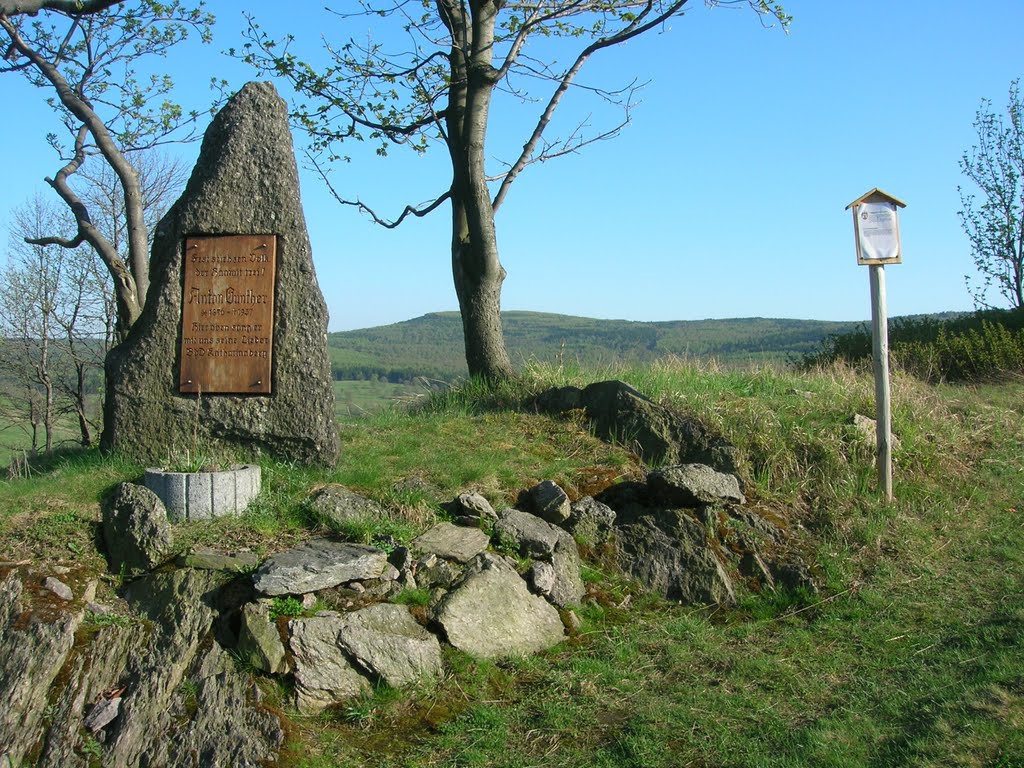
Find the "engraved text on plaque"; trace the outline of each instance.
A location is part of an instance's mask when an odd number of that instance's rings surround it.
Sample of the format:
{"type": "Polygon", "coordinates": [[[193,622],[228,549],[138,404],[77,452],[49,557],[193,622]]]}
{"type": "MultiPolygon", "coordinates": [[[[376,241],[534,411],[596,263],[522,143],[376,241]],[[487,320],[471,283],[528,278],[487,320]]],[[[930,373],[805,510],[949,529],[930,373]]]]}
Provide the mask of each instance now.
{"type": "Polygon", "coordinates": [[[185,243],[179,390],[184,393],[270,394],[271,390],[276,242],[276,235],[188,236],[185,243]]]}

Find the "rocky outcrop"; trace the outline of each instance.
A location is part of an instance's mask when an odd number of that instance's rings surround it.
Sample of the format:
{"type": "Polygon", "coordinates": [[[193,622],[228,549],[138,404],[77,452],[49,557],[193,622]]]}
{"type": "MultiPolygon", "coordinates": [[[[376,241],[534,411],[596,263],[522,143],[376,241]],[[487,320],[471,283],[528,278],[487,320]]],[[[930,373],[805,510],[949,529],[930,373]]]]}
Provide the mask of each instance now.
{"type": "Polygon", "coordinates": [[[560,414],[582,409],[596,435],[602,439],[618,443],[635,452],[648,464],[702,463],[724,472],[734,473],[736,469],[736,449],[720,436],[714,435],[702,423],[657,404],[626,383],[619,381],[604,381],[583,388],[565,387],[549,390],[536,397],[536,405],[542,412],[560,414]]]}
{"type": "Polygon", "coordinates": [[[218,445],[262,451],[289,461],[328,465],[335,462],[339,448],[326,335],[328,314],[316,278],[303,212],[286,105],[270,83],[248,83],[224,106],[207,129],[195,168],[185,190],[156,228],[151,258],[151,284],[143,313],[124,342],[110,351],[106,358],[106,390],[102,448],[122,452],[143,463],[160,464],[172,450],[205,450],[218,445]],[[196,235],[277,235],[272,351],[273,378],[271,394],[183,394],[179,392],[179,352],[182,340],[182,296],[185,237],[196,235]]]}
{"type": "MultiPolygon", "coordinates": [[[[34,584],[43,578],[25,568],[7,571],[0,582],[0,624],[3,652],[0,656],[0,690],[4,690],[5,706],[0,709],[0,765],[89,766],[91,754],[99,754],[102,765],[123,768],[146,765],[158,768],[195,764],[257,767],[275,757],[284,735],[277,717],[259,707],[251,678],[238,671],[231,657],[212,638],[223,582],[219,574],[188,569],[148,575],[130,585],[124,614],[107,614],[107,620],[97,625],[86,610],[91,588],[74,590],[81,595],[58,609],[34,584]]],[[[67,578],[74,585],[81,576],[72,572],[67,578]]]]}

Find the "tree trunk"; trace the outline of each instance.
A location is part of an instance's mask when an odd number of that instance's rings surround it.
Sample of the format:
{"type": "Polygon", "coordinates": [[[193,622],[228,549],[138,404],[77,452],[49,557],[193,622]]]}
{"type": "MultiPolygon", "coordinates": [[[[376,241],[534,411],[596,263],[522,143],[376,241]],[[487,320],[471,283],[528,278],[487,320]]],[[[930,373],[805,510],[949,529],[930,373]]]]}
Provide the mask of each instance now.
{"type": "Polygon", "coordinates": [[[497,6],[484,0],[469,4],[470,16],[466,15],[466,6],[455,3],[443,3],[446,19],[455,44],[449,56],[452,77],[446,114],[447,140],[453,171],[451,195],[452,211],[452,270],[462,319],[467,365],[471,376],[479,376],[491,382],[511,378],[514,374],[504,341],[500,313],[500,292],[506,273],[499,260],[493,208],[486,180],[485,143],[491,97],[496,81],[491,61],[497,6]]]}
{"type": "Polygon", "coordinates": [[[462,236],[465,226],[465,216],[461,206],[453,201],[453,227],[452,260],[453,276],[462,319],[467,365],[471,376],[478,376],[490,381],[496,381],[513,377],[513,370],[505,345],[500,314],[500,291],[506,273],[498,261],[496,243],[491,244],[492,256],[480,253],[486,246],[462,236]]]}

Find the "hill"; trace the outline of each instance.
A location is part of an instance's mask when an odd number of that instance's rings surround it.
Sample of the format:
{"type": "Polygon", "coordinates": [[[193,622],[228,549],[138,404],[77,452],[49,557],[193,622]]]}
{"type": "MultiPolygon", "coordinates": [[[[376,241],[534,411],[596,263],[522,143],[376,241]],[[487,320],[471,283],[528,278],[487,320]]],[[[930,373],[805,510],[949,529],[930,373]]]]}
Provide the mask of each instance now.
{"type": "MultiPolygon", "coordinates": [[[[577,363],[590,367],[645,363],[668,357],[713,359],[730,366],[756,362],[785,361],[814,351],[826,335],[850,331],[860,323],[786,319],[749,318],[689,321],[645,322],[595,319],[547,313],[513,311],[502,313],[504,331],[512,361],[519,366],[531,361],[577,363]]],[[[383,378],[393,382],[408,381],[417,376],[449,380],[466,375],[460,315],[455,312],[441,312],[386,326],[328,334],[334,379],[345,380],[383,378]]]]}

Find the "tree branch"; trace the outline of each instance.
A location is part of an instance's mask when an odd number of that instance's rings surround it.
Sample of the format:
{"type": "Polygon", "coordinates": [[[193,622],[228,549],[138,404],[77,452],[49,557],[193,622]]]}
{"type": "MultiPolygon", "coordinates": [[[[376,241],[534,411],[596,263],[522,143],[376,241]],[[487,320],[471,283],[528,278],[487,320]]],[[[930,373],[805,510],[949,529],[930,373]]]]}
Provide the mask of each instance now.
{"type": "Polygon", "coordinates": [[[560,79],[556,88],[538,121],[531,136],[524,145],[522,152],[505,176],[492,203],[492,208],[496,211],[503,202],[512,184],[523,169],[529,165],[542,137],[561,101],[585,63],[595,52],[627,41],[661,24],[678,13],[690,0],[675,0],[669,7],[646,22],[645,20],[653,7],[651,2],[624,28],[613,34],[595,41],[580,53],[573,64],[560,79]]]}
{"type": "Polygon", "coordinates": [[[0,0],[0,16],[12,17],[19,15],[36,15],[41,11],[48,10],[55,11],[70,16],[80,16],[99,12],[123,2],[123,0],[0,0]]]}
{"type": "Polygon", "coordinates": [[[334,187],[327,174],[317,160],[307,153],[307,157],[328,188],[332,195],[339,204],[346,206],[354,207],[370,216],[375,223],[388,229],[396,229],[408,216],[423,217],[431,213],[451,197],[451,189],[445,192],[434,200],[421,207],[406,205],[400,215],[394,220],[388,220],[381,217],[371,208],[359,200],[350,200],[342,196],[334,187]]]}

